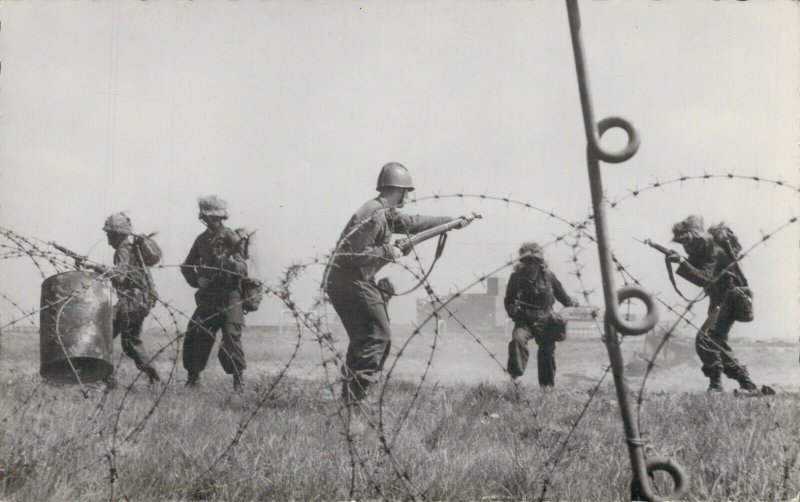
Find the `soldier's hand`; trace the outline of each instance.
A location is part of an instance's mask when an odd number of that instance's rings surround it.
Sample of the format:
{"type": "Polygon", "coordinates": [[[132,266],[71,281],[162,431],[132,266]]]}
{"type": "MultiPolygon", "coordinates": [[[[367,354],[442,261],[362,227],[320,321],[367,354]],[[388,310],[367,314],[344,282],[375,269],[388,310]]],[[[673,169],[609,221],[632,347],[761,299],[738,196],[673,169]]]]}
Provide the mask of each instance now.
{"type": "Polygon", "coordinates": [[[457,218],[460,222],[461,224],[461,228],[465,227],[471,223],[471,221],[470,217],[474,218],[476,214],[474,212],[467,216],[461,216],[457,218]]]}
{"type": "Polygon", "coordinates": [[[386,250],[387,250],[385,259],[389,261],[395,261],[402,256],[402,252],[398,246],[394,245],[389,245],[385,246],[386,250]]]}
{"type": "Polygon", "coordinates": [[[86,268],[101,274],[107,273],[109,270],[108,268],[100,265],[90,264],[86,264],[83,260],[82,263],[82,267],[86,268]]]}
{"type": "Polygon", "coordinates": [[[680,263],[681,259],[680,255],[675,251],[671,251],[666,257],[666,261],[670,263],[680,263]]]}
{"type": "Polygon", "coordinates": [[[580,305],[580,303],[577,298],[573,298],[570,306],[573,307],[579,307],[580,305]]]}

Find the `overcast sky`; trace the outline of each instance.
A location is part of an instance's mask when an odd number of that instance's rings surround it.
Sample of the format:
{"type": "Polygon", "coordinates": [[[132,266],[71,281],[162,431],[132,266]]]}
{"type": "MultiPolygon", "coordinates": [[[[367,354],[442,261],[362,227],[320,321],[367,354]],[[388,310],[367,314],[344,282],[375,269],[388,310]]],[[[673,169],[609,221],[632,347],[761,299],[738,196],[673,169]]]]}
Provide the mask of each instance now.
{"type": "MultiPolygon", "coordinates": [[[[439,1],[431,2],[130,2],[2,2],[0,105],[0,225],[31,236],[57,241],[106,263],[112,258],[100,228],[109,212],[128,210],[138,231],[158,231],[167,264],[180,264],[202,226],[197,219],[197,195],[215,193],[230,201],[230,226],[258,229],[259,275],[272,283],[289,263],[329,251],[354,210],[372,196],[379,167],[397,160],[411,169],[418,195],[476,193],[524,200],[571,220],[583,220],[591,207],[585,164],[585,142],[565,5],[556,1],[439,1]]],[[[639,153],[627,163],[602,168],[609,198],[660,179],[730,171],[798,184],[800,95],[800,7],[791,2],[581,2],[584,38],[597,118],[618,114],[634,122],[643,139],[639,153]]],[[[710,223],[725,219],[748,246],[798,212],[798,193],[745,181],[709,181],[670,186],[622,203],[610,216],[611,242],[623,263],[667,301],[676,301],[659,256],[630,237],[669,241],[671,224],[697,211],[710,223]]],[[[432,279],[440,293],[460,287],[505,261],[522,240],[548,241],[569,228],[540,214],[501,204],[468,200],[424,201],[406,211],[457,216],[475,210],[486,218],[453,235],[432,279]]],[[[757,249],[742,265],[756,294],[756,322],[737,326],[733,334],[755,338],[798,336],[798,229],[796,224],[757,249]]],[[[41,278],[28,261],[0,261],[2,291],[27,308],[37,306],[41,278]]],[[[156,272],[160,294],[190,313],[193,293],[174,268],[156,272]]],[[[547,248],[547,258],[570,292],[581,287],[566,262],[570,249],[564,245],[547,248]]],[[[602,303],[595,247],[582,252],[587,286],[598,289],[593,302],[602,303]]],[[[392,303],[392,320],[407,321],[413,317],[413,297],[392,303]]],[[[249,322],[277,322],[280,305],[270,300],[249,322]]],[[[309,297],[323,270],[313,267],[298,286],[309,297]]],[[[398,268],[385,269],[401,286],[412,283],[398,268]]],[[[428,260],[434,249],[430,243],[420,250],[428,260]]]]}

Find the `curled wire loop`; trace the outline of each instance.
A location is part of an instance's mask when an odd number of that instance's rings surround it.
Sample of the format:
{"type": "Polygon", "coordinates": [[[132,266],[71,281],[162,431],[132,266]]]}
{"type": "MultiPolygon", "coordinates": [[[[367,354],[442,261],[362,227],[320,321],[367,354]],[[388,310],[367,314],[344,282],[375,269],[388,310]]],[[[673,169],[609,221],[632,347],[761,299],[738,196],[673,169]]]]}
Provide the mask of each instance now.
{"type": "Polygon", "coordinates": [[[633,157],[637,152],[640,146],[641,141],[637,130],[626,118],[615,116],[602,119],[597,125],[597,130],[589,138],[589,147],[596,158],[608,163],[621,163],[626,161],[633,157]],[[604,149],[600,141],[603,134],[613,128],[621,128],[627,135],[627,144],[619,152],[611,152],[604,149]]]}
{"type": "Polygon", "coordinates": [[[672,459],[667,457],[654,457],[646,459],[646,469],[649,477],[652,477],[654,473],[659,471],[666,472],[673,479],[674,487],[672,493],[665,498],[660,497],[653,493],[649,483],[645,483],[640,485],[643,494],[647,499],[655,502],[659,502],[663,500],[674,500],[682,498],[688,489],[688,477],[682,467],[672,459]]]}
{"type": "Polygon", "coordinates": [[[617,290],[618,303],[616,304],[616,308],[610,310],[610,321],[619,332],[624,335],[639,335],[644,334],[653,329],[657,322],[659,317],[659,311],[654,296],[638,285],[626,285],[617,290]],[[647,308],[647,312],[645,316],[638,320],[625,319],[621,314],[619,310],[619,304],[630,299],[637,299],[643,302],[647,308]]]}
{"type": "Polygon", "coordinates": [[[629,121],[620,117],[609,117],[597,122],[595,121],[580,31],[581,24],[577,0],[566,0],[570,29],[587,144],[587,164],[606,310],[605,321],[606,331],[605,342],[612,368],[623,424],[628,441],[628,451],[633,475],[631,499],[653,501],[662,499],[655,494],[649,480],[652,472],[665,471],[673,478],[674,490],[665,499],[680,499],[688,486],[688,477],[684,471],[674,460],[666,458],[645,459],[644,445],[629,400],[623,359],[617,332],[623,335],[640,335],[652,330],[658,319],[658,311],[654,297],[639,285],[628,285],[617,290],[615,286],[614,271],[607,220],[605,211],[601,172],[599,162],[620,163],[627,161],[636,154],[640,145],[640,138],[637,130],[629,121]],[[627,135],[627,144],[619,151],[609,151],[603,148],[600,141],[603,134],[613,128],[621,128],[627,135]],[[620,302],[636,298],[645,304],[648,313],[641,319],[635,320],[624,319],[619,308],[620,302]]]}

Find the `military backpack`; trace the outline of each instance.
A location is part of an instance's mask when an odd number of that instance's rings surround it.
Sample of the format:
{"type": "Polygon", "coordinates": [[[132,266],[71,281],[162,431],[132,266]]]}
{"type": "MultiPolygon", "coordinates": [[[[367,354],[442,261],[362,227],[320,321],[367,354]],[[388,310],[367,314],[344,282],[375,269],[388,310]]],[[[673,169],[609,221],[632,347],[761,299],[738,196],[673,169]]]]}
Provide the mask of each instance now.
{"type": "Polygon", "coordinates": [[[153,266],[159,263],[163,256],[162,250],[152,237],[156,234],[152,233],[150,234],[142,234],[134,236],[133,241],[134,246],[138,255],[141,259],[145,266],[153,266]]]}
{"type": "Polygon", "coordinates": [[[754,320],[753,301],[753,293],[738,263],[739,255],[742,248],[737,237],[731,229],[725,223],[720,223],[709,228],[709,232],[717,245],[721,247],[732,261],[731,272],[738,280],[738,284],[726,291],[723,307],[732,314],[735,320],[739,322],[750,322],[754,320]]]}
{"type": "MultiPolygon", "coordinates": [[[[250,276],[241,278],[240,283],[240,291],[242,299],[242,306],[244,313],[257,311],[263,298],[263,285],[261,281],[250,276]]],[[[246,260],[250,261],[251,255],[251,238],[254,232],[249,232],[245,229],[241,228],[234,231],[239,239],[237,246],[237,251],[239,251],[246,260]]]]}

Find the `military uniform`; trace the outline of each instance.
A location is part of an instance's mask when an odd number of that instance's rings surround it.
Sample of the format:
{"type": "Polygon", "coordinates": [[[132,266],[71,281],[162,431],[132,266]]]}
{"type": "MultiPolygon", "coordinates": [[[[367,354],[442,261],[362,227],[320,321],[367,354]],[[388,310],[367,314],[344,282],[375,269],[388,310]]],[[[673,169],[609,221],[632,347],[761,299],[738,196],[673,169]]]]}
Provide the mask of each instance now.
{"type": "Polygon", "coordinates": [[[507,369],[513,379],[522,376],[526,368],[529,355],[527,344],[532,337],[538,345],[537,357],[538,369],[538,379],[540,386],[553,386],[555,381],[556,364],[554,355],[556,343],[560,334],[554,322],[553,305],[556,299],[565,306],[574,306],[574,300],[567,294],[559,280],[545,265],[522,264],[512,273],[508,281],[504,304],[507,313],[515,322],[512,338],[508,350],[509,355],[507,369]]]}
{"type": "Polygon", "coordinates": [[[110,272],[112,284],[119,299],[113,309],[113,338],[120,336],[122,348],[125,354],[133,360],[137,368],[145,373],[151,382],[159,380],[158,374],[151,364],[150,359],[144,347],[140,337],[144,320],[155,303],[157,296],[152,277],[149,270],[135,254],[135,248],[127,237],[116,249],[113,257],[114,267],[110,272]]]}
{"type": "Polygon", "coordinates": [[[725,251],[710,239],[707,239],[706,245],[689,254],[688,259],[681,262],[676,270],[677,274],[693,284],[704,289],[709,299],[708,316],[697,334],[695,344],[697,353],[703,363],[702,372],[712,380],[712,388],[717,390],[721,373],[739,382],[742,388],[749,389],[757,388],[749,376],[746,367],[737,361],[728,342],[728,335],[735,321],[734,314],[727,306],[725,300],[726,294],[731,288],[743,285],[731,268],[732,260],[725,251]]]}
{"type": "Polygon", "coordinates": [[[352,217],[342,233],[329,272],[326,286],[329,299],[347,331],[350,342],[342,372],[346,380],[343,392],[350,392],[344,397],[362,399],[369,385],[377,381],[389,352],[391,329],[384,300],[374,280],[375,273],[394,258],[391,241],[392,233],[413,234],[452,221],[451,217],[431,217],[402,214],[390,208],[381,196],[364,203],[352,217]]]}
{"type": "Polygon", "coordinates": [[[222,329],[222,338],[218,354],[218,359],[225,372],[236,377],[247,367],[241,341],[244,318],[239,277],[247,276],[247,264],[239,249],[239,239],[233,230],[223,226],[217,231],[207,230],[197,237],[185,261],[181,266],[181,272],[189,285],[198,289],[195,295],[197,307],[188,326],[183,347],[183,364],[188,373],[190,382],[195,382],[199,374],[206,366],[218,330],[222,329]],[[205,287],[200,287],[200,278],[210,281],[205,287]]]}

